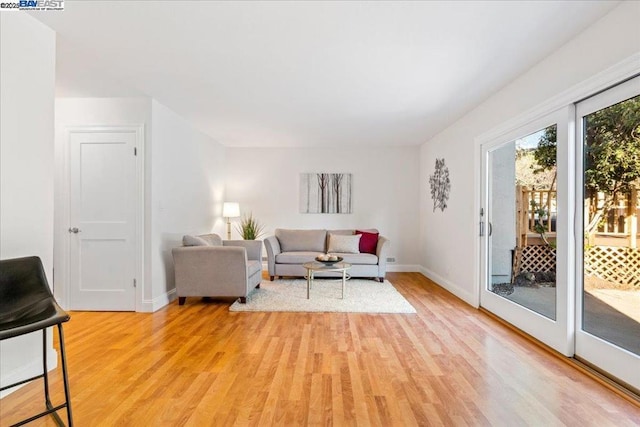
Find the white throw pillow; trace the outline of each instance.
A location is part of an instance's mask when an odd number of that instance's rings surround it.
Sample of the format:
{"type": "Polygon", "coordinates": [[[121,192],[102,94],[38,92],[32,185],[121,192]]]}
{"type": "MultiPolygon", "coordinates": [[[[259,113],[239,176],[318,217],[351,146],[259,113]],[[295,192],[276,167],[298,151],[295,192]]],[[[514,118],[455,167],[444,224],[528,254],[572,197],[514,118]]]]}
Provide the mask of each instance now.
{"type": "Polygon", "coordinates": [[[328,253],[360,253],[359,248],[359,244],[361,235],[346,235],[330,234],[328,253]]]}

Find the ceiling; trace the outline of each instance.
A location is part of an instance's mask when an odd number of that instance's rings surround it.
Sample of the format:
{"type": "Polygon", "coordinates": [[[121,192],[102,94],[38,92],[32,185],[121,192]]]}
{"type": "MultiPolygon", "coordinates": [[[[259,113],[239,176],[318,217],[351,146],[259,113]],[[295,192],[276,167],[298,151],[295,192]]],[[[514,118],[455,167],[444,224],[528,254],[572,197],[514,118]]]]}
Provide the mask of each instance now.
{"type": "Polygon", "coordinates": [[[523,1],[335,2],[89,1],[66,1],[64,12],[31,12],[34,16],[57,32],[57,96],[149,96],[158,100],[223,145],[233,147],[409,146],[422,144],[558,48],[617,5],[613,1],[523,1]]]}

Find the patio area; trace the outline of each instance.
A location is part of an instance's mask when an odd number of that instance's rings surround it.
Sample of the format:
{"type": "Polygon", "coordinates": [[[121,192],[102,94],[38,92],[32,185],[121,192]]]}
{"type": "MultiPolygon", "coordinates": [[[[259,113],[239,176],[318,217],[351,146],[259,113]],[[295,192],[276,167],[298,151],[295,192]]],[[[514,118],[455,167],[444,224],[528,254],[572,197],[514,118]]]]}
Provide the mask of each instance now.
{"type": "MultiPolygon", "coordinates": [[[[584,296],[584,303],[583,330],[608,341],[635,354],[640,354],[640,290],[604,288],[589,286],[588,280],[584,296]]],[[[549,318],[555,319],[555,298],[556,288],[547,286],[536,287],[515,285],[511,294],[501,293],[501,296],[549,318]]]]}

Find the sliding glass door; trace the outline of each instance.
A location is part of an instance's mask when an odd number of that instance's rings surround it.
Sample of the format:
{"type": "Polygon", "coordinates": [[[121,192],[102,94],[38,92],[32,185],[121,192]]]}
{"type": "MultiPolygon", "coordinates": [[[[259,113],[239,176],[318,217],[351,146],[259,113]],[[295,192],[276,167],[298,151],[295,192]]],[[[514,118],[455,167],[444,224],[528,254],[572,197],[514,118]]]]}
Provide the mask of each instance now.
{"type": "Polygon", "coordinates": [[[483,144],[481,148],[482,186],[480,215],[481,267],[480,305],[510,323],[565,355],[576,357],[640,393],[640,76],[623,83],[483,144]]]}
{"type": "Polygon", "coordinates": [[[640,214],[640,76],[629,81],[579,103],[576,107],[577,137],[577,184],[576,188],[578,217],[576,224],[577,271],[576,330],[575,356],[619,379],[636,390],[640,390],[640,240],[638,219],[640,214]]]}
{"type": "Polygon", "coordinates": [[[572,323],[569,314],[566,245],[569,227],[567,184],[569,180],[566,166],[559,169],[558,165],[566,165],[569,158],[569,147],[566,129],[572,110],[563,109],[482,146],[483,188],[481,215],[482,263],[484,267],[480,300],[482,306],[564,354],[570,355],[573,349],[567,334],[572,323]]]}

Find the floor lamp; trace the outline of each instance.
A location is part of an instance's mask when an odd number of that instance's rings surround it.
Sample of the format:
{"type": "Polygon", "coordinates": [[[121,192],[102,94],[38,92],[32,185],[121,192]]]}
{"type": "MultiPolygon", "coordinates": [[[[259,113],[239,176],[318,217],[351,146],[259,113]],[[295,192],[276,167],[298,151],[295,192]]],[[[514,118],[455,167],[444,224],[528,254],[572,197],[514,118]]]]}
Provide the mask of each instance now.
{"type": "Polygon", "coordinates": [[[239,204],[234,202],[224,202],[223,207],[223,217],[225,217],[227,221],[227,240],[231,240],[231,225],[230,218],[234,218],[240,216],[239,204]]]}

